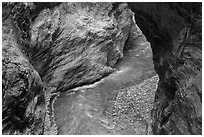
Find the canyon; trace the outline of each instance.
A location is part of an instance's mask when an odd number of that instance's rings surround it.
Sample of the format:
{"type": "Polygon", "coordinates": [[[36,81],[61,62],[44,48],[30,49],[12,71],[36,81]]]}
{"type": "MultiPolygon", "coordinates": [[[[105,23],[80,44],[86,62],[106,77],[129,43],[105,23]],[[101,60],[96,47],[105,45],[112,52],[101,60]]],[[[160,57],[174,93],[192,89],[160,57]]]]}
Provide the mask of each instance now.
{"type": "Polygon", "coordinates": [[[132,3],[59,3],[55,2],[45,3],[26,2],[22,3],[3,3],[2,12],[2,123],[2,134],[31,134],[40,135],[75,134],[79,135],[92,134],[145,135],[164,134],[171,135],[202,134],[202,10],[202,3],[142,3],[138,2],[132,3]]]}

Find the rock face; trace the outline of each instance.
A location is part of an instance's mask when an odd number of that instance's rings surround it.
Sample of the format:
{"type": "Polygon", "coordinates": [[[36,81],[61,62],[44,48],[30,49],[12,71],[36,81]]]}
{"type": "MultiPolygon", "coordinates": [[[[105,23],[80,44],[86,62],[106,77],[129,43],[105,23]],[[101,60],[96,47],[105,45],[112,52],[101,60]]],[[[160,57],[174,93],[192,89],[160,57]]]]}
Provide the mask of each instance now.
{"type": "Polygon", "coordinates": [[[50,85],[54,88],[53,90],[62,92],[80,85],[92,83],[92,82],[105,76],[114,71],[112,67],[117,61],[117,60],[123,56],[122,52],[123,50],[125,40],[126,41],[131,23],[128,18],[133,13],[125,14],[128,16],[123,16],[122,20],[109,17],[107,11],[111,9],[111,5],[106,3],[102,4],[80,3],[64,3],[52,10],[47,9],[41,12],[31,27],[31,37],[32,49],[38,52],[31,55],[31,62],[42,77],[50,85]],[[124,19],[128,22],[123,23],[124,19]]]}
{"type": "Polygon", "coordinates": [[[202,87],[201,83],[202,79],[202,64],[202,35],[201,31],[202,25],[201,16],[202,18],[201,7],[201,3],[129,3],[129,5],[135,14],[136,22],[150,42],[152,47],[154,59],[155,68],[160,78],[159,86],[155,96],[155,107],[152,113],[154,134],[202,134],[202,87]]]}
{"type": "Polygon", "coordinates": [[[43,84],[39,75],[26,58],[21,51],[17,42],[15,33],[14,29],[11,24],[12,24],[12,20],[7,19],[9,20],[3,21],[3,31],[2,55],[2,85],[3,89],[2,90],[2,133],[5,134],[43,134],[44,119],[45,113],[45,105],[43,84]]]}

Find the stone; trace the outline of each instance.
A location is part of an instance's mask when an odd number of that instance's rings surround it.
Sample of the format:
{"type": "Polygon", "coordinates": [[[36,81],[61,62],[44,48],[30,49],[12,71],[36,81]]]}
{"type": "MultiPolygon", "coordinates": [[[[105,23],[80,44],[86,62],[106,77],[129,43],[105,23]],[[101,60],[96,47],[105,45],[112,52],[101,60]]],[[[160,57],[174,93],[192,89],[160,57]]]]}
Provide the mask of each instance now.
{"type": "Polygon", "coordinates": [[[16,37],[16,33],[14,28],[12,26],[12,19],[8,19],[3,21],[3,25],[2,38],[3,41],[2,46],[2,134],[43,134],[44,119],[45,113],[45,100],[44,89],[43,84],[40,77],[38,73],[29,62],[28,60],[21,51],[15,37],[16,37]]]}
{"type": "Polygon", "coordinates": [[[202,5],[201,3],[128,3],[131,9],[135,14],[136,23],[140,28],[151,44],[153,54],[155,69],[160,79],[157,92],[156,91],[154,108],[152,112],[153,124],[153,133],[156,134],[178,135],[180,134],[184,135],[188,134],[192,135],[197,134],[202,134],[202,86],[201,82],[202,76],[202,35],[202,24],[201,26],[202,19],[202,15],[201,11],[202,5]]]}
{"type": "Polygon", "coordinates": [[[48,8],[42,11],[31,26],[31,38],[32,48],[38,53],[34,53],[31,56],[31,62],[42,77],[42,79],[45,79],[49,86],[55,87],[53,93],[58,91],[62,92],[80,85],[89,84],[109,74],[114,71],[113,66],[123,55],[123,49],[125,40],[128,38],[128,29],[132,22],[122,23],[122,21],[128,19],[132,15],[131,11],[128,16],[120,17],[124,20],[117,20],[113,17],[108,17],[108,9],[111,9],[111,4],[104,3],[100,5],[97,3],[64,3],[50,11],[48,8]]]}

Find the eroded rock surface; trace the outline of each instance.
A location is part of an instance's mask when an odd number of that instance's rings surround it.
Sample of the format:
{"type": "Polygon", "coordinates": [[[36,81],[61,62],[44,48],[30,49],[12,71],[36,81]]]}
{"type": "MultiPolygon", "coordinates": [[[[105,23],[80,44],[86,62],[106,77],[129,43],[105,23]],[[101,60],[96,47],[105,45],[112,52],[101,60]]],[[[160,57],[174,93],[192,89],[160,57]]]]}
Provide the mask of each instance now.
{"type": "Polygon", "coordinates": [[[166,62],[164,62],[166,66],[166,71],[164,74],[164,79],[161,80],[158,91],[156,95],[155,106],[156,106],[155,111],[153,111],[155,119],[155,130],[156,134],[202,134],[202,69],[201,71],[202,65],[202,53],[201,46],[202,48],[201,30],[201,26],[198,24],[194,24],[189,28],[188,28],[186,36],[175,50],[174,57],[170,59],[166,62]],[[172,89],[169,91],[164,88],[172,89]],[[192,27],[198,27],[196,29],[192,27]]]}
{"type": "Polygon", "coordinates": [[[153,121],[154,134],[202,134],[202,83],[201,85],[202,77],[202,38],[202,34],[201,30],[202,26],[202,4],[200,3],[129,3],[130,8],[135,14],[136,22],[147,38],[150,42],[153,50],[155,68],[160,78],[159,86],[155,98],[155,108],[152,114],[154,120],[153,121]]]}
{"type": "Polygon", "coordinates": [[[40,14],[32,25],[31,36],[32,48],[40,52],[33,54],[32,59],[33,64],[46,81],[50,85],[55,86],[55,90],[62,91],[81,85],[91,83],[114,71],[112,67],[117,61],[117,60],[123,56],[123,50],[124,44],[127,38],[131,23],[129,20],[133,12],[123,11],[128,14],[120,19],[112,18],[107,15],[111,8],[111,4],[103,3],[105,4],[91,3],[64,3],[52,10],[47,9],[40,13],[40,14]],[[121,22],[125,20],[127,22],[121,22]]]}
{"type": "Polygon", "coordinates": [[[40,77],[38,73],[29,62],[27,58],[23,54],[20,49],[16,39],[16,33],[13,28],[11,24],[12,24],[12,20],[7,19],[9,20],[3,21],[2,41],[3,39],[2,48],[2,90],[2,133],[5,134],[43,134],[44,121],[45,111],[45,98],[44,93],[43,84],[40,77]]]}

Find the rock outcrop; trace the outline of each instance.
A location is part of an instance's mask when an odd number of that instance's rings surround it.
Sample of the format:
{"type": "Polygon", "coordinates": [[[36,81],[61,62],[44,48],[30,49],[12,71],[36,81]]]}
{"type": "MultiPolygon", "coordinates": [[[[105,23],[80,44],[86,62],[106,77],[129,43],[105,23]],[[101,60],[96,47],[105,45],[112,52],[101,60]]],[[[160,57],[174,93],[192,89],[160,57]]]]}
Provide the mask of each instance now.
{"type": "Polygon", "coordinates": [[[152,47],[154,59],[155,68],[160,78],[159,86],[155,96],[155,107],[152,113],[154,134],[202,134],[202,69],[202,22],[201,3],[129,3],[129,5],[135,14],[136,22],[147,38],[150,42],[152,47]]]}
{"type": "Polygon", "coordinates": [[[9,19],[3,22],[2,41],[3,39],[2,48],[2,106],[2,133],[5,134],[43,134],[44,121],[45,113],[45,100],[43,84],[40,77],[38,73],[29,62],[28,60],[21,51],[17,42],[15,29],[11,26],[13,20],[9,19]]]}
{"type": "Polygon", "coordinates": [[[42,11],[34,22],[31,27],[31,48],[38,52],[31,54],[31,62],[42,77],[46,82],[55,87],[55,91],[59,91],[62,92],[74,87],[86,84],[92,83],[98,79],[100,79],[105,76],[114,71],[113,66],[117,61],[117,60],[123,56],[122,52],[123,50],[124,44],[127,38],[131,23],[128,20],[131,15],[123,16],[121,21],[116,19],[112,19],[107,15],[109,10],[111,9],[111,5],[106,3],[102,4],[80,3],[64,3],[52,10],[46,9],[42,11]],[[123,23],[122,20],[126,20],[127,22],[123,23]]]}

